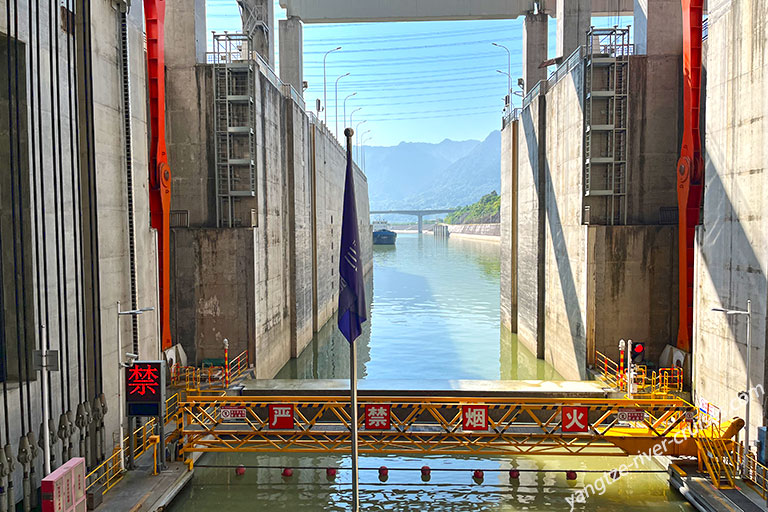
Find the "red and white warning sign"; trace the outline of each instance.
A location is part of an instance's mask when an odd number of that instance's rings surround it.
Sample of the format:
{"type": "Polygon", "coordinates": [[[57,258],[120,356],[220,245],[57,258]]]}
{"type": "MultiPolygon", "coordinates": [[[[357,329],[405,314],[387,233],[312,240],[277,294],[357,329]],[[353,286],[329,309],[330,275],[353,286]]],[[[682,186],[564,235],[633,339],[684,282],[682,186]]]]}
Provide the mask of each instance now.
{"type": "Polygon", "coordinates": [[[391,430],[390,404],[365,404],[365,428],[368,430],[391,430]]]}
{"type": "Polygon", "coordinates": [[[269,404],[269,429],[294,429],[294,404],[269,404]]]}
{"type": "Polygon", "coordinates": [[[645,411],[641,409],[627,408],[620,408],[618,412],[617,417],[618,421],[625,422],[642,422],[645,418],[645,411]]]}
{"type": "Polygon", "coordinates": [[[222,420],[242,420],[246,419],[247,412],[245,407],[229,406],[222,406],[220,409],[220,416],[222,420]]]}
{"type": "Polygon", "coordinates": [[[488,430],[488,405],[464,405],[462,408],[462,425],[464,430],[488,430]]]}
{"type": "Polygon", "coordinates": [[[588,432],[589,430],[588,407],[584,406],[562,406],[562,431],[571,433],[588,432]]]}

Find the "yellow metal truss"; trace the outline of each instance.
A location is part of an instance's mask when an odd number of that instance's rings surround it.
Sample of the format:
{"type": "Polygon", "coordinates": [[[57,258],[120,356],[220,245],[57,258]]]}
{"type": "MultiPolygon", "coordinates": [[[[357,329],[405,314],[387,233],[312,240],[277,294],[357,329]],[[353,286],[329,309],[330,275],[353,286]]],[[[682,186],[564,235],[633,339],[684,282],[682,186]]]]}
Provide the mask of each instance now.
{"type": "MultiPolygon", "coordinates": [[[[531,455],[535,454],[597,456],[649,453],[660,444],[659,454],[696,456],[700,450],[690,434],[697,409],[681,399],[504,398],[394,397],[361,397],[359,401],[359,449],[361,453],[394,454],[499,455],[531,455]],[[582,433],[562,432],[562,410],[569,406],[583,406],[589,409],[589,431],[582,433]],[[390,404],[391,430],[365,430],[365,404],[390,404]],[[483,431],[470,431],[462,429],[462,407],[466,405],[482,405],[488,408],[489,428],[483,431]],[[621,422],[619,413],[626,410],[642,411],[644,420],[635,422],[621,422]]],[[[349,452],[351,437],[350,403],[348,397],[275,396],[271,397],[202,397],[191,397],[179,404],[179,433],[183,440],[183,452],[277,452],[338,453],[349,452]],[[269,429],[268,405],[292,405],[294,409],[294,430],[269,429]],[[245,419],[222,420],[220,412],[223,406],[245,408],[245,419]]]]}

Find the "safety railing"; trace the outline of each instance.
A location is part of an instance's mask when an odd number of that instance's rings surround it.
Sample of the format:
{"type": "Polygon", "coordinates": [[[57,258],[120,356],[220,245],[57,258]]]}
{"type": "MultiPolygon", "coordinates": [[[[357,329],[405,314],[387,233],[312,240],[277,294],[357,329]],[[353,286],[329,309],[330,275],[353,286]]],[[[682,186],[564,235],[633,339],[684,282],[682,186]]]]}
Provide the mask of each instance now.
{"type": "Polygon", "coordinates": [[[103,494],[110,489],[122,479],[123,475],[121,468],[121,451],[116,445],[112,455],[86,475],[86,490],[91,491],[95,488],[100,488],[103,494]]]}
{"type": "MultiPolygon", "coordinates": [[[[657,397],[669,395],[683,391],[684,381],[682,368],[661,368],[657,371],[653,371],[649,374],[646,366],[634,364],[632,380],[633,384],[632,389],[633,396],[642,397],[646,395],[652,397],[657,397]]],[[[598,373],[598,378],[612,388],[622,391],[627,391],[627,369],[601,352],[596,350],[594,359],[595,363],[595,369],[598,373]]]]}
{"type": "Polygon", "coordinates": [[[550,89],[560,81],[567,76],[576,68],[581,66],[583,59],[585,50],[585,46],[580,46],[572,52],[572,54],[551,73],[547,80],[548,84],[548,89],[550,89]]]}
{"type": "Polygon", "coordinates": [[[187,392],[199,392],[204,389],[226,389],[228,380],[231,385],[232,381],[240,377],[249,368],[248,357],[248,350],[246,349],[229,362],[229,377],[227,380],[227,366],[209,366],[204,368],[200,368],[191,366],[182,367],[176,366],[171,369],[171,385],[179,388],[183,387],[187,392]]]}
{"type": "MultiPolygon", "coordinates": [[[[453,397],[392,397],[361,397],[359,444],[361,453],[378,453],[468,455],[516,454],[537,455],[624,455],[644,452],[660,439],[669,438],[683,430],[694,415],[694,407],[679,399],[592,399],[453,397]],[[620,420],[628,409],[642,416],[642,420],[620,420]],[[380,428],[368,426],[370,418],[378,419],[380,428]]],[[[350,438],[349,397],[306,396],[278,397],[195,397],[181,404],[180,430],[185,454],[196,452],[278,452],[333,453],[349,450],[350,438]]],[[[681,453],[696,455],[696,448],[693,440],[680,448],[681,453]]]]}
{"type": "Polygon", "coordinates": [[[714,436],[714,431],[703,429],[697,433],[695,440],[698,451],[698,459],[704,467],[709,475],[712,482],[717,488],[735,488],[735,475],[739,474],[738,450],[734,448],[738,445],[730,440],[725,440],[714,436]]]}
{"type": "Polygon", "coordinates": [[[613,388],[624,390],[623,375],[618,364],[600,351],[595,351],[595,369],[601,372],[601,380],[613,388]]]}
{"type": "MultiPolygon", "coordinates": [[[[768,500],[768,467],[758,461],[753,453],[746,454],[747,460],[747,474],[743,476],[747,484],[764,499],[768,500]]],[[[737,455],[740,457],[736,460],[741,464],[743,453],[743,445],[739,444],[737,455]]]]}
{"type": "MultiPolygon", "coordinates": [[[[121,447],[115,446],[112,455],[86,475],[86,490],[91,491],[98,488],[103,494],[113,487],[122,479],[121,460],[128,457],[130,446],[130,437],[124,437],[121,447]]],[[[149,441],[149,437],[154,433],[156,421],[153,417],[150,421],[133,431],[134,442],[133,453],[134,460],[138,458],[152,445],[149,441]]],[[[165,423],[177,422],[180,411],[180,400],[177,392],[166,400],[166,406],[165,423]]],[[[172,440],[168,437],[167,441],[172,440]]]]}
{"type": "Polygon", "coordinates": [[[233,359],[229,362],[230,382],[235,379],[239,377],[247,370],[249,366],[248,361],[248,350],[246,349],[233,359]]]}

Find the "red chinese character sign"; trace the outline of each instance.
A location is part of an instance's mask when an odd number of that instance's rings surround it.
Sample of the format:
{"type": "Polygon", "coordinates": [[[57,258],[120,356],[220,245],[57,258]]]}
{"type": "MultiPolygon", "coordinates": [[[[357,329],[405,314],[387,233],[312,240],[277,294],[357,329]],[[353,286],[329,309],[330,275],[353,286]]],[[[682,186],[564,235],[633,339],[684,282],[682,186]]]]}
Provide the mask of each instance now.
{"type": "Polygon", "coordinates": [[[129,416],[159,416],[164,405],[165,397],[165,372],[164,361],[137,361],[132,365],[125,368],[126,384],[125,388],[127,411],[129,416]]]}
{"type": "Polygon", "coordinates": [[[589,430],[588,407],[582,406],[562,406],[562,432],[577,433],[588,432],[589,430]]]}
{"type": "Polygon", "coordinates": [[[269,404],[269,429],[280,429],[282,430],[294,428],[294,408],[293,404],[269,404]]]}
{"type": "Polygon", "coordinates": [[[391,430],[390,408],[390,404],[365,404],[365,428],[368,430],[391,430]]]}
{"type": "Polygon", "coordinates": [[[488,430],[488,405],[464,405],[462,408],[462,425],[464,430],[488,430]]]}

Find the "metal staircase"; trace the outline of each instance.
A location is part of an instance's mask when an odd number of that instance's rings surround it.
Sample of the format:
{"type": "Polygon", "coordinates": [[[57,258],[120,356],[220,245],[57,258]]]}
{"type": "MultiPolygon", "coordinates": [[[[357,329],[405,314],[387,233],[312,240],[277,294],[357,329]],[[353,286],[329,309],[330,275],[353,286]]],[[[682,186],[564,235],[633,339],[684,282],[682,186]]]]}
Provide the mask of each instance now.
{"type": "MultiPolygon", "coordinates": [[[[255,114],[254,82],[255,78],[255,62],[250,58],[249,51],[252,47],[251,40],[246,34],[214,34],[214,61],[213,66],[214,84],[215,160],[216,172],[215,176],[217,201],[216,210],[218,227],[234,227],[243,225],[245,221],[238,215],[236,206],[241,198],[254,197],[256,193],[255,138],[254,132],[255,114]]],[[[250,225],[250,217],[245,223],[250,225]]]]}
{"type": "Polygon", "coordinates": [[[589,210],[589,222],[593,224],[627,224],[626,198],[627,194],[629,62],[629,56],[632,50],[629,37],[629,29],[614,28],[600,29],[592,27],[587,36],[584,82],[584,182],[585,210],[589,210]]]}

